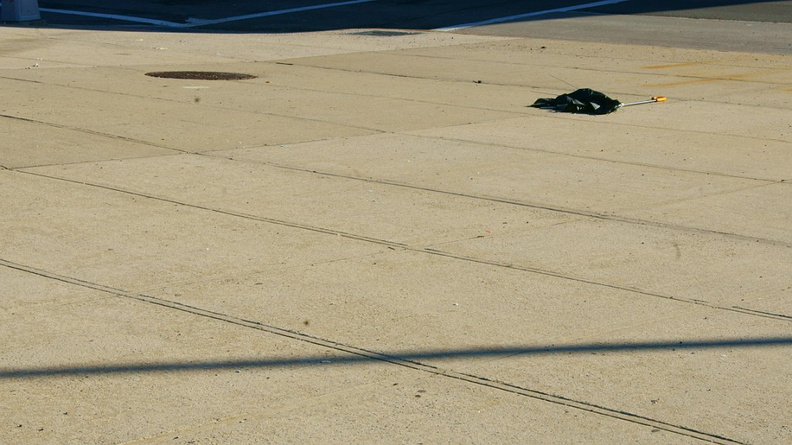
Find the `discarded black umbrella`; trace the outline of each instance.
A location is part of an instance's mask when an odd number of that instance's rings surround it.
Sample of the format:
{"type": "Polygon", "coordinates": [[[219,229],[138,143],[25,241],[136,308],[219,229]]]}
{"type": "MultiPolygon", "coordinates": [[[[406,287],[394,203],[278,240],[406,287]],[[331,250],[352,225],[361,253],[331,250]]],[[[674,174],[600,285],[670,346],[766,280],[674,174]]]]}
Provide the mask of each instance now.
{"type": "Polygon", "coordinates": [[[667,98],[660,96],[653,97],[649,100],[629,103],[622,103],[600,92],[585,88],[576,90],[576,91],[558,96],[555,98],[542,98],[537,100],[531,107],[554,110],[558,112],[566,112],[599,115],[611,113],[622,107],[647,103],[658,102],[663,102],[667,98]]]}

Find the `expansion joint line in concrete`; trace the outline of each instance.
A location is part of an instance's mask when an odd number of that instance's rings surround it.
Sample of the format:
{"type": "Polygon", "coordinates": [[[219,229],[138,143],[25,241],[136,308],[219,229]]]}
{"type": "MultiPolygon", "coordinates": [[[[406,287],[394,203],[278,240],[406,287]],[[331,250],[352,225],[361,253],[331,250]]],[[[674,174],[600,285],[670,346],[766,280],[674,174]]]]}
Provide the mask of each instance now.
{"type": "MultiPolygon", "coordinates": [[[[260,331],[352,355],[363,359],[392,364],[415,370],[482,386],[542,401],[668,432],[711,443],[724,444],[743,444],[741,442],[718,435],[704,432],[681,425],[677,425],[616,409],[609,408],[499,381],[489,379],[485,377],[444,369],[417,361],[348,345],[330,340],[237,317],[139,293],[132,292],[20,264],[0,258],[0,266],[73,285],[186,313],[260,331]]],[[[73,371],[79,373],[81,369],[77,368],[73,371]]],[[[34,375],[35,371],[31,370],[30,375],[34,375]]]]}
{"type": "MultiPolygon", "coordinates": [[[[596,281],[566,273],[472,257],[452,253],[429,247],[413,246],[401,243],[320,227],[283,220],[193,204],[170,198],[104,185],[69,179],[21,170],[14,170],[15,172],[102,189],[178,205],[204,211],[208,211],[228,216],[320,233],[374,244],[394,249],[402,249],[418,253],[436,255],[463,261],[505,268],[543,275],[565,280],[633,293],[649,297],[658,298],[689,304],[704,306],[717,310],[721,310],[789,322],[792,318],[786,315],[755,311],[748,309],[719,305],[696,299],[661,294],[651,291],[628,286],[596,281]]],[[[597,217],[580,213],[581,216],[597,217]]],[[[491,199],[498,202],[509,202],[499,200],[491,199]]]]}
{"type": "MultiPolygon", "coordinates": [[[[513,145],[495,144],[483,142],[473,141],[466,139],[443,136],[436,139],[461,143],[473,143],[486,146],[511,149],[520,152],[533,152],[554,155],[560,155],[577,159],[591,160],[619,165],[638,166],[658,170],[710,175],[724,178],[748,180],[761,182],[767,184],[777,184],[786,183],[785,180],[762,178],[744,175],[739,175],[700,169],[671,167],[666,165],[618,160],[588,155],[583,155],[533,147],[522,147],[513,145]]],[[[642,126],[630,126],[633,127],[654,129],[654,127],[642,126]]],[[[745,138],[740,135],[739,138],[745,138]]]]}
{"type": "Polygon", "coordinates": [[[0,118],[5,118],[30,123],[48,126],[54,128],[63,129],[87,134],[97,136],[134,143],[136,144],[171,150],[175,152],[184,153],[190,153],[190,152],[167,146],[156,144],[150,142],[113,134],[100,132],[83,128],[48,122],[18,116],[3,114],[0,113],[0,118]]]}
{"type": "Polygon", "coordinates": [[[407,249],[427,253],[449,258],[527,272],[590,285],[628,292],[648,297],[658,298],[683,303],[698,305],[713,309],[769,318],[780,321],[792,322],[792,316],[752,310],[736,306],[723,306],[696,299],[667,295],[628,286],[605,283],[548,270],[493,261],[460,255],[429,248],[422,249],[407,249]]]}
{"type": "MultiPolygon", "coordinates": [[[[0,114],[0,117],[13,119],[65,129],[132,142],[139,144],[172,150],[181,153],[193,153],[193,152],[151,142],[108,133],[99,132],[83,128],[36,120],[12,115],[0,114]]],[[[160,97],[154,98],[145,95],[119,92],[110,92],[106,90],[82,86],[53,84],[55,86],[75,90],[102,93],[111,93],[119,96],[139,98],[169,103],[183,104],[183,102],[179,100],[160,97]]],[[[317,118],[313,118],[302,116],[294,116],[263,111],[242,111],[218,105],[208,106],[217,110],[225,110],[264,116],[285,117],[297,120],[327,124],[328,121],[317,118]]],[[[383,130],[373,127],[369,127],[347,123],[339,123],[343,127],[368,131],[374,133],[382,133],[383,130]]],[[[43,82],[0,76],[0,79],[7,79],[25,82],[41,83],[43,82]]],[[[322,90],[300,89],[306,91],[315,91],[319,92],[322,90]]],[[[313,140],[300,140],[299,142],[310,142],[313,140]]],[[[421,102],[408,99],[402,99],[406,101],[421,102]]],[[[359,96],[353,94],[348,95],[359,96]]]]}
{"type": "MultiPolygon", "coordinates": [[[[547,211],[596,219],[643,226],[648,226],[700,234],[722,236],[743,241],[757,242],[769,245],[792,247],[787,242],[771,239],[737,234],[733,233],[640,219],[603,214],[595,212],[546,205],[490,196],[485,196],[453,191],[418,185],[380,179],[365,178],[311,169],[290,166],[269,162],[261,162],[227,157],[223,158],[239,162],[245,162],[264,165],[277,168],[360,181],[369,183],[386,185],[460,197],[512,205],[547,211]]],[[[776,184],[781,182],[758,180],[763,183],[748,187],[744,190],[776,184]]],[[[217,156],[205,153],[197,153],[206,156],[217,156]]],[[[729,190],[722,193],[730,193],[736,190],[729,190]]]]}

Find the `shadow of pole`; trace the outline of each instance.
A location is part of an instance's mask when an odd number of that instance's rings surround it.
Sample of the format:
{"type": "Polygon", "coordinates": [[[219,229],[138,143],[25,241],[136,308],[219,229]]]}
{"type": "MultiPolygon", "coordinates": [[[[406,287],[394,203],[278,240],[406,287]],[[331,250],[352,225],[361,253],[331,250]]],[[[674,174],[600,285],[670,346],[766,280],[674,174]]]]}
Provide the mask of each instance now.
{"type": "Polygon", "coordinates": [[[267,368],[321,365],[349,365],[380,362],[429,366],[419,361],[476,358],[500,358],[521,355],[533,356],[563,354],[600,353],[620,353],[631,352],[758,348],[792,346],[792,337],[765,337],[767,338],[681,341],[572,344],[574,345],[524,346],[493,348],[483,348],[387,353],[362,351],[345,356],[313,356],[297,358],[271,358],[193,362],[170,362],[132,363],[111,365],[61,366],[30,368],[0,368],[0,379],[34,378],[141,373],[206,371],[211,370],[227,370],[245,368],[267,368]]]}

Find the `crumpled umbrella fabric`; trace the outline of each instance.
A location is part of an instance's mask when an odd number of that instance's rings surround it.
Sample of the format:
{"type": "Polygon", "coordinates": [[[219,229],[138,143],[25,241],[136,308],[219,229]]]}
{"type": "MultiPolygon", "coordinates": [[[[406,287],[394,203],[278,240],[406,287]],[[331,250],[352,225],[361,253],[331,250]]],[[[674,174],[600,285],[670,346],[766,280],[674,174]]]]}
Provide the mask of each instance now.
{"type": "Polygon", "coordinates": [[[617,110],[622,104],[617,100],[611,98],[600,92],[586,88],[579,89],[571,93],[561,95],[554,98],[542,98],[537,100],[531,107],[553,109],[558,112],[580,113],[598,115],[607,114],[617,110]]]}

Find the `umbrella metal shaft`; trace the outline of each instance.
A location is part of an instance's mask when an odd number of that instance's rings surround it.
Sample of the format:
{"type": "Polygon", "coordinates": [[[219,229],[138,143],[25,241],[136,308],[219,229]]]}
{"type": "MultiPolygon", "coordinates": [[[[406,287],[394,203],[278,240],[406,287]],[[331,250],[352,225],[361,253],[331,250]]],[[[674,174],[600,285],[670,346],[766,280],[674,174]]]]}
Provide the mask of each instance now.
{"type": "Polygon", "coordinates": [[[659,102],[663,102],[667,100],[667,98],[663,96],[655,96],[648,100],[634,102],[621,104],[620,107],[630,106],[649,103],[659,102]]]}

